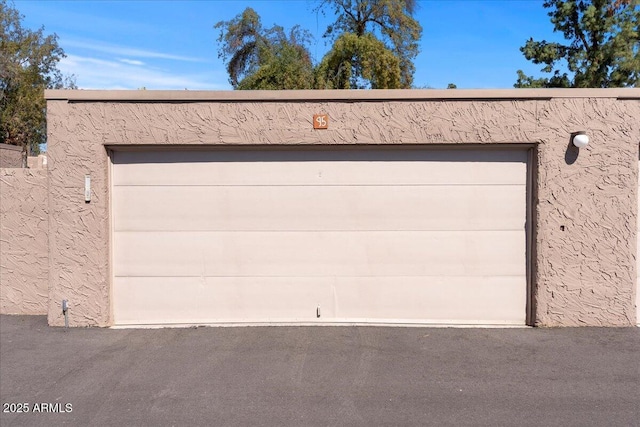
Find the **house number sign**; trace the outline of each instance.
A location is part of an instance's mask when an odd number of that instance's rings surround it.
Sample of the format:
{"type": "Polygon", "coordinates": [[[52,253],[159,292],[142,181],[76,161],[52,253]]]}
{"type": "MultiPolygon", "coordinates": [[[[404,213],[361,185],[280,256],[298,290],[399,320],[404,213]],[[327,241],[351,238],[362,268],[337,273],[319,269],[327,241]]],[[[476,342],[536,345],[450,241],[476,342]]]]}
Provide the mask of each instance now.
{"type": "Polygon", "coordinates": [[[316,129],[328,129],[328,121],[329,119],[327,114],[315,114],[313,117],[313,128],[316,129]]]}

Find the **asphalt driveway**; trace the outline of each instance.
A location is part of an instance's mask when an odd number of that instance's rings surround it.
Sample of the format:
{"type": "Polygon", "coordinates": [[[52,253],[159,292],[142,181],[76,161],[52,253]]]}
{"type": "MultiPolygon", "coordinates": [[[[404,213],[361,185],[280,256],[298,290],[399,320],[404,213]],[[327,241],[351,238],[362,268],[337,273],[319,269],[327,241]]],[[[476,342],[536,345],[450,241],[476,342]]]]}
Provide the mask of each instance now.
{"type": "Polygon", "coordinates": [[[49,328],[44,317],[0,316],[0,425],[155,426],[219,425],[223,426],[390,425],[640,426],[640,328],[613,329],[597,328],[565,329],[460,329],[356,327],[268,327],[129,330],[49,328]],[[20,406],[29,413],[15,413],[20,406]]]}

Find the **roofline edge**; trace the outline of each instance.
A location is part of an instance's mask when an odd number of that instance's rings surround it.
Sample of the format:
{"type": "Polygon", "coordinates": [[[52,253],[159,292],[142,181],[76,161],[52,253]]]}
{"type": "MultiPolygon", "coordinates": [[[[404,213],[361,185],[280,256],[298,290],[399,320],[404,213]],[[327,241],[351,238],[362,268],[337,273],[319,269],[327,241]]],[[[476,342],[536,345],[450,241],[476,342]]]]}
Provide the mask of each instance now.
{"type": "Polygon", "coordinates": [[[441,100],[522,100],[564,98],[614,98],[624,100],[640,99],[640,88],[612,88],[602,89],[595,89],[418,89],[368,90],[295,90],[231,91],[151,90],[45,90],[45,99],[83,102],[286,102],[331,101],[355,102],[370,101],[418,101],[441,100]]]}

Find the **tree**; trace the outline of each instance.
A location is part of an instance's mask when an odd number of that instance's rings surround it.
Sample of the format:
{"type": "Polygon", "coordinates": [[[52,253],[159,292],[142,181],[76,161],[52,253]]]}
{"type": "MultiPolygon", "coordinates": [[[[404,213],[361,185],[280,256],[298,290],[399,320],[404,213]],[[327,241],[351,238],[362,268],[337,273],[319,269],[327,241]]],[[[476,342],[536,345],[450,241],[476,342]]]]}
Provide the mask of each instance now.
{"type": "Polygon", "coordinates": [[[221,44],[218,57],[225,61],[231,85],[236,89],[386,88],[411,88],[415,68],[412,62],[418,52],[418,43],[422,29],[412,16],[416,6],[416,0],[321,0],[317,10],[332,9],[338,17],[324,35],[332,39],[333,46],[315,69],[307,47],[310,37],[309,33],[296,25],[287,36],[281,27],[263,28],[259,15],[250,7],[230,21],[220,21],[214,27],[221,30],[217,41],[221,44]]]}
{"type": "Polygon", "coordinates": [[[75,87],[72,79],[64,76],[57,67],[59,60],[65,57],[63,49],[59,47],[57,35],[44,35],[44,27],[34,31],[22,27],[23,16],[5,0],[0,0],[0,142],[21,146],[28,154],[39,153],[39,144],[46,142],[46,124],[44,88],[54,88],[75,87]]]}
{"type": "MultiPolygon", "coordinates": [[[[416,7],[416,0],[321,0],[315,11],[324,11],[328,8],[333,10],[337,16],[336,21],[328,27],[325,36],[333,40],[334,44],[332,51],[328,55],[334,60],[338,57],[342,57],[345,62],[339,63],[329,72],[336,75],[342,72],[349,64],[352,68],[352,75],[358,78],[367,78],[357,73],[368,68],[356,61],[376,60],[376,58],[365,58],[361,56],[355,56],[348,52],[341,53],[336,50],[339,41],[346,34],[352,34],[358,37],[370,36],[357,43],[353,38],[342,39],[341,44],[346,47],[356,48],[379,52],[386,58],[387,54],[380,49],[378,45],[373,42],[372,38],[379,34],[383,46],[397,57],[400,76],[399,88],[411,88],[415,68],[413,61],[418,53],[418,42],[421,36],[422,28],[418,22],[412,17],[416,7]]],[[[377,87],[384,87],[378,82],[377,87]]]]}
{"type": "Polygon", "coordinates": [[[281,28],[277,26],[277,35],[276,42],[270,44],[268,49],[262,51],[258,69],[252,74],[247,76],[237,85],[237,89],[271,90],[298,89],[314,89],[314,70],[310,55],[306,47],[299,41],[303,33],[297,26],[292,29],[288,38],[281,32],[281,28]]]}
{"type": "Polygon", "coordinates": [[[544,2],[543,7],[550,9],[548,13],[554,26],[554,31],[561,32],[568,43],[565,44],[554,42],[528,40],[521,50],[526,58],[536,64],[546,64],[541,70],[546,73],[554,73],[549,77],[535,78],[526,75],[522,70],[518,70],[518,79],[514,87],[617,87],[640,86],[640,0],[549,0],[544,2]],[[557,67],[558,63],[565,64],[568,73],[557,67]]]}
{"type": "Polygon", "coordinates": [[[247,8],[233,19],[229,21],[220,21],[213,27],[220,30],[218,41],[221,45],[218,56],[226,62],[231,85],[236,89],[312,89],[314,84],[313,66],[309,52],[306,46],[310,38],[309,34],[298,26],[294,27],[287,36],[282,27],[275,25],[270,28],[265,29],[262,25],[260,17],[253,9],[247,8]]]}
{"type": "Polygon", "coordinates": [[[380,41],[371,34],[366,34],[359,36],[349,33],[344,33],[336,40],[331,51],[326,54],[317,69],[317,87],[324,89],[363,89],[369,87],[373,89],[384,88],[400,88],[401,82],[400,60],[380,41]]]}

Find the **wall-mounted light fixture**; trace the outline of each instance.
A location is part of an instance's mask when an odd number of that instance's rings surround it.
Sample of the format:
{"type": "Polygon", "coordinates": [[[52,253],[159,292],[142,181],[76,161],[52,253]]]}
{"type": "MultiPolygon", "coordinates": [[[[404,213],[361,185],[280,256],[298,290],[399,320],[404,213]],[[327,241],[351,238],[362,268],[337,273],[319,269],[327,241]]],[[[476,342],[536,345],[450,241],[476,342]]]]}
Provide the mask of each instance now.
{"type": "Polygon", "coordinates": [[[589,143],[589,137],[586,133],[585,131],[579,131],[572,134],[572,139],[573,145],[577,147],[578,148],[582,148],[586,147],[589,143]]]}
{"type": "Polygon", "coordinates": [[[91,182],[90,175],[85,175],[85,192],[84,190],[85,198],[85,203],[90,203],[91,199],[91,182]]]}

